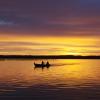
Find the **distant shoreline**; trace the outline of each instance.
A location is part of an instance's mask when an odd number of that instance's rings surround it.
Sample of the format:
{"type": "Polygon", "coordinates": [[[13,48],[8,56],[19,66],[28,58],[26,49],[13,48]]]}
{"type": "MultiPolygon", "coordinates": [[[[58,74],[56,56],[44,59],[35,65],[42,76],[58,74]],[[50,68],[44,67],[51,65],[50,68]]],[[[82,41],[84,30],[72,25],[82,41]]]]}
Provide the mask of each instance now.
{"type": "Polygon", "coordinates": [[[76,55],[78,56],[70,55],[0,55],[0,59],[100,59],[100,56],[84,56],[76,55]]]}

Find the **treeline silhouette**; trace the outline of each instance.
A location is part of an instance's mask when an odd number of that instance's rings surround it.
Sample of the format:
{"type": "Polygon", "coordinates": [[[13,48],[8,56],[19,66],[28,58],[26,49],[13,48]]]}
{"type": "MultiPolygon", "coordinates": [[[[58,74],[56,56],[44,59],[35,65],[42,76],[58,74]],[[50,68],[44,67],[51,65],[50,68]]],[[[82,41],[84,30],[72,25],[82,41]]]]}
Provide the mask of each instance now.
{"type": "Polygon", "coordinates": [[[100,59],[100,56],[95,56],[89,55],[91,56],[87,56],[75,55],[77,56],[73,55],[0,55],[0,59],[100,59]]]}

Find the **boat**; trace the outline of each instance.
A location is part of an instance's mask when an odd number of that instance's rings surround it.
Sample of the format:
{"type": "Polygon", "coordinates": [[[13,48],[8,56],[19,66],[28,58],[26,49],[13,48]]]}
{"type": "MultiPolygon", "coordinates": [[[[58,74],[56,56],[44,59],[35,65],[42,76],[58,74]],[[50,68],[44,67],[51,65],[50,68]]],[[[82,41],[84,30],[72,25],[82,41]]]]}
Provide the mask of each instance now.
{"type": "Polygon", "coordinates": [[[44,63],[40,64],[34,63],[35,68],[36,67],[40,67],[40,68],[44,67],[48,67],[46,68],[50,67],[50,64],[49,63],[43,64],[44,63]]]}

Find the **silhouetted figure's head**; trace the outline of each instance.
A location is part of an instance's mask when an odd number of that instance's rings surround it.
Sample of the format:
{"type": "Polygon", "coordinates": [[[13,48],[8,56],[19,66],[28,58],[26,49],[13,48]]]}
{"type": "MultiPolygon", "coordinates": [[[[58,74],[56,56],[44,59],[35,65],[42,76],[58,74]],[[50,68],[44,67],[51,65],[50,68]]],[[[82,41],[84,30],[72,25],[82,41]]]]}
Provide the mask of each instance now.
{"type": "Polygon", "coordinates": [[[50,66],[50,65],[48,61],[47,60],[46,67],[49,68],[50,66]]]}

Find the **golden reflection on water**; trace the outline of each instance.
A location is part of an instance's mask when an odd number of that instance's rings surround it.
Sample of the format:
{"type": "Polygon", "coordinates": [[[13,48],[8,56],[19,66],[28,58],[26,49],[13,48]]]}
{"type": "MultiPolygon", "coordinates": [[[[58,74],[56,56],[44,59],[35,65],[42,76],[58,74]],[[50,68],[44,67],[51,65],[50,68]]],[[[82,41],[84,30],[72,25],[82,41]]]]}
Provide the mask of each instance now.
{"type": "MultiPolygon", "coordinates": [[[[48,69],[46,68],[42,69],[40,68],[34,69],[34,62],[39,63],[42,61],[40,60],[10,60],[0,61],[0,89],[5,89],[6,84],[8,88],[27,88],[31,86],[40,85],[50,85],[54,86],[58,88],[75,88],[90,87],[94,85],[99,85],[100,83],[100,73],[99,75],[100,69],[100,61],[98,60],[72,60],[68,59],[70,60],[49,60],[49,62],[53,65],[48,69]]],[[[48,60],[44,60],[45,62],[48,60]]]]}

